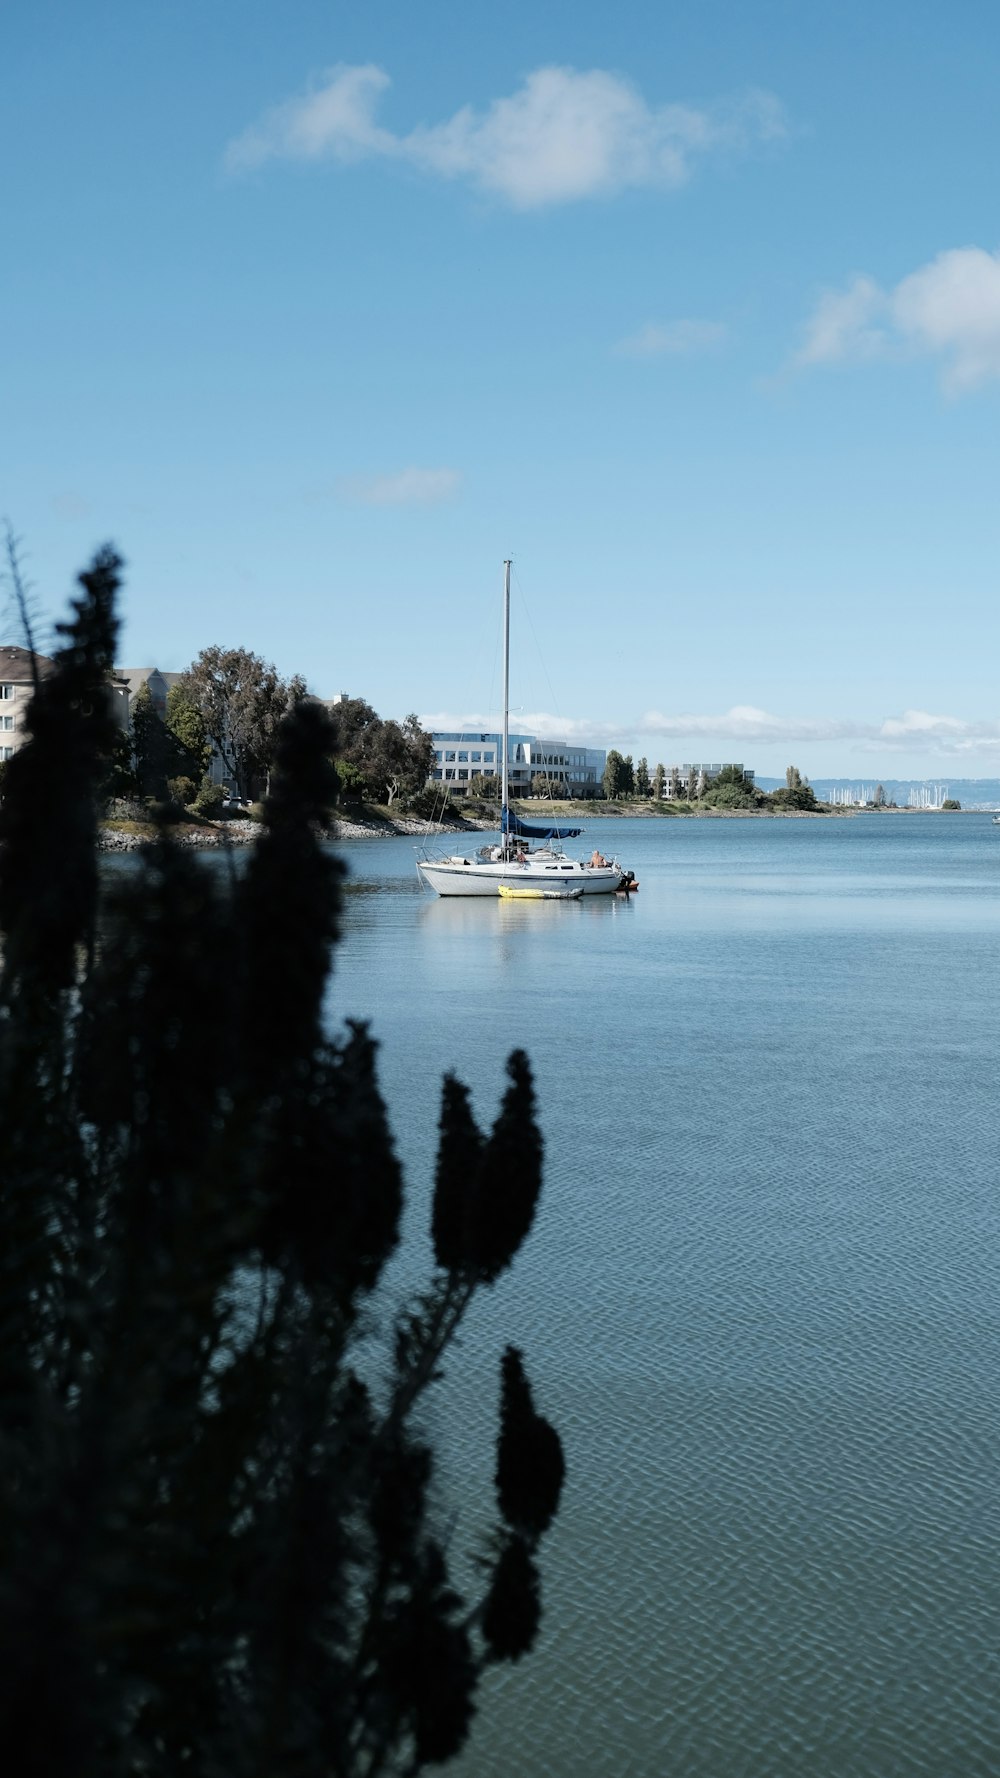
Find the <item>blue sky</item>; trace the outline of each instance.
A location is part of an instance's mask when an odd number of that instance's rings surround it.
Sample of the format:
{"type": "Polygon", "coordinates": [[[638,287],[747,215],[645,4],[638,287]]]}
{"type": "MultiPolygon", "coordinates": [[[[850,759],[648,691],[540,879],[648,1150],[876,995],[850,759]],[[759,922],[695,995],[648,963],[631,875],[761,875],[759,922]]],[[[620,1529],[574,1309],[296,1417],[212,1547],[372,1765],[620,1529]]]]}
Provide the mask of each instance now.
{"type": "Polygon", "coordinates": [[[209,643],[250,646],[326,695],[344,688],[389,715],[484,720],[497,712],[500,563],[514,556],[514,721],[661,759],[742,758],[763,773],[968,776],[999,771],[1000,423],[1000,14],[990,5],[708,0],[687,10],[640,3],[344,4],[315,0],[7,0],[0,147],[6,224],[0,338],[0,508],[22,538],[39,600],[54,615],[94,545],[111,537],[129,561],[122,661],[178,669],[209,643]]]}

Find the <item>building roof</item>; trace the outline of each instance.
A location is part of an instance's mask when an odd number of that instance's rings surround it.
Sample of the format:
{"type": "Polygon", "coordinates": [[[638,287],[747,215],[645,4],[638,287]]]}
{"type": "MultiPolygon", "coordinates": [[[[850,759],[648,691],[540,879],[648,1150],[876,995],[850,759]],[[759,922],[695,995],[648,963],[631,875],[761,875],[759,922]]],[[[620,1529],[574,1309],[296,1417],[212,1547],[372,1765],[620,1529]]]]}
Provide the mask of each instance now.
{"type": "Polygon", "coordinates": [[[152,675],[157,674],[169,689],[185,676],[181,672],[161,670],[154,666],[134,668],[118,666],[114,670],[115,677],[126,681],[129,685],[132,695],[136,694],[143,684],[147,682],[152,675]]]}
{"type": "MultiPolygon", "coordinates": [[[[34,678],[32,663],[32,651],[18,645],[1,645],[0,650],[0,680],[12,683],[32,683],[34,678]]],[[[55,670],[55,664],[52,659],[36,652],[34,656],[35,669],[40,676],[47,676],[55,670]]]]}

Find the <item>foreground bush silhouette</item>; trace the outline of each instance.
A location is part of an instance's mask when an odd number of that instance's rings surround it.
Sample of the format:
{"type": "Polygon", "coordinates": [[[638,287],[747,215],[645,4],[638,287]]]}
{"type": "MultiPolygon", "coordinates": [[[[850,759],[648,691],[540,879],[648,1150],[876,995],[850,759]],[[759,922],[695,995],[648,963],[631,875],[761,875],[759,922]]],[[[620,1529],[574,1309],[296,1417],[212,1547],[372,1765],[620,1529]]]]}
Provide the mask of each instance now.
{"type": "Polygon", "coordinates": [[[340,866],[315,836],[329,798],[327,721],[318,706],[299,705],[285,725],[261,837],[245,871],[224,882],[164,837],[99,897],[94,799],[113,736],[101,687],[113,659],[119,560],[105,549],[85,574],[56,662],[29,711],[30,742],[10,761],[0,819],[0,1127],[4,1133],[0,1183],[0,1739],[21,1773],[283,1778],[410,1773],[450,1757],[466,1739],[484,1664],[528,1651],[540,1620],[537,1546],[557,1507],[564,1467],[558,1435],[536,1411],[519,1351],[503,1353],[495,1498],[480,1540],[481,1597],[464,1601],[452,1581],[430,1501],[433,1455],[416,1415],[472,1297],[508,1267],[533,1220],[542,1170],[528,1062],[515,1053],[499,1118],[488,1137],[475,1126],[464,1086],[444,1081],[432,1230],[436,1269],[424,1294],[398,1318],[382,1365],[372,1364],[372,1297],[398,1236],[403,1188],[364,1026],[333,1043],[322,1032],[321,1003],[338,922],[340,866]]]}

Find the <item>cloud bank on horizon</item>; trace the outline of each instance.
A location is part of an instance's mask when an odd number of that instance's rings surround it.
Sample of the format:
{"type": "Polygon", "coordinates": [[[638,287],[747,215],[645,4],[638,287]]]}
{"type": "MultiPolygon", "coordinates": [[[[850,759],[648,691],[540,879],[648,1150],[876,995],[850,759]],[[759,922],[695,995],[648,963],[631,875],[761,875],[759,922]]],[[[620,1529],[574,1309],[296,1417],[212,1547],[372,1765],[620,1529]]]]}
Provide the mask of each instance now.
{"type": "MultiPolygon", "coordinates": [[[[940,757],[955,757],[981,750],[1000,750],[1000,721],[968,721],[913,709],[875,723],[833,718],[780,717],[752,706],[735,706],[723,715],[667,714],[653,711],[614,722],[560,717],[544,712],[518,712],[511,730],[545,739],[560,739],[580,745],[623,746],[623,736],[646,740],[674,740],[698,745],[717,742],[803,744],[843,741],[859,743],[863,751],[899,751],[920,741],[940,757]]],[[[499,718],[478,713],[435,712],[421,716],[422,725],[434,731],[475,730],[486,731],[497,728],[499,718]]]]}
{"type": "Polygon", "coordinates": [[[373,158],[394,161],[443,178],[461,179],[521,210],[615,194],[629,188],[677,188],[689,178],[698,162],[717,152],[743,152],[786,135],[783,107],[773,94],[754,88],[736,99],[699,107],[681,103],[650,105],[630,81],[606,70],[546,65],[527,74],[517,90],[479,110],[466,104],[444,121],[397,134],[376,122],[378,100],[392,82],[380,66],[337,64],[313,82],[305,92],[274,107],[227,145],[224,164],[231,173],[249,171],[271,160],[356,162],[373,158]]]}
{"type": "Polygon", "coordinates": [[[944,251],[887,290],[867,275],[857,275],[844,290],[824,292],[805,328],[803,341],[792,362],[799,368],[838,363],[934,356],[942,361],[941,378],[943,389],[952,396],[961,394],[1000,376],[1000,253],[968,246],[944,251]]]}

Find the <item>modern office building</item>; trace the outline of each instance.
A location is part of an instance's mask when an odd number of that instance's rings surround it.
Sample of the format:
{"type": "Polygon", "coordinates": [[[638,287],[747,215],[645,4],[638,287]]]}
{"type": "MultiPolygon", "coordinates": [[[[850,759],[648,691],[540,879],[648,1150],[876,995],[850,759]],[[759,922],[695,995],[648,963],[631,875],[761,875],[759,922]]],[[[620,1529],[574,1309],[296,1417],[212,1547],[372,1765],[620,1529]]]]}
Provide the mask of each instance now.
{"type": "MultiPolygon", "coordinates": [[[[508,779],[512,795],[530,796],[534,779],[543,779],[564,788],[566,796],[591,796],[599,788],[606,760],[606,752],[556,740],[544,740],[528,734],[508,735],[508,779]]],[[[456,790],[466,789],[474,777],[500,777],[502,759],[502,736],[500,732],[457,731],[432,734],[434,754],[431,781],[456,790]]]]}

